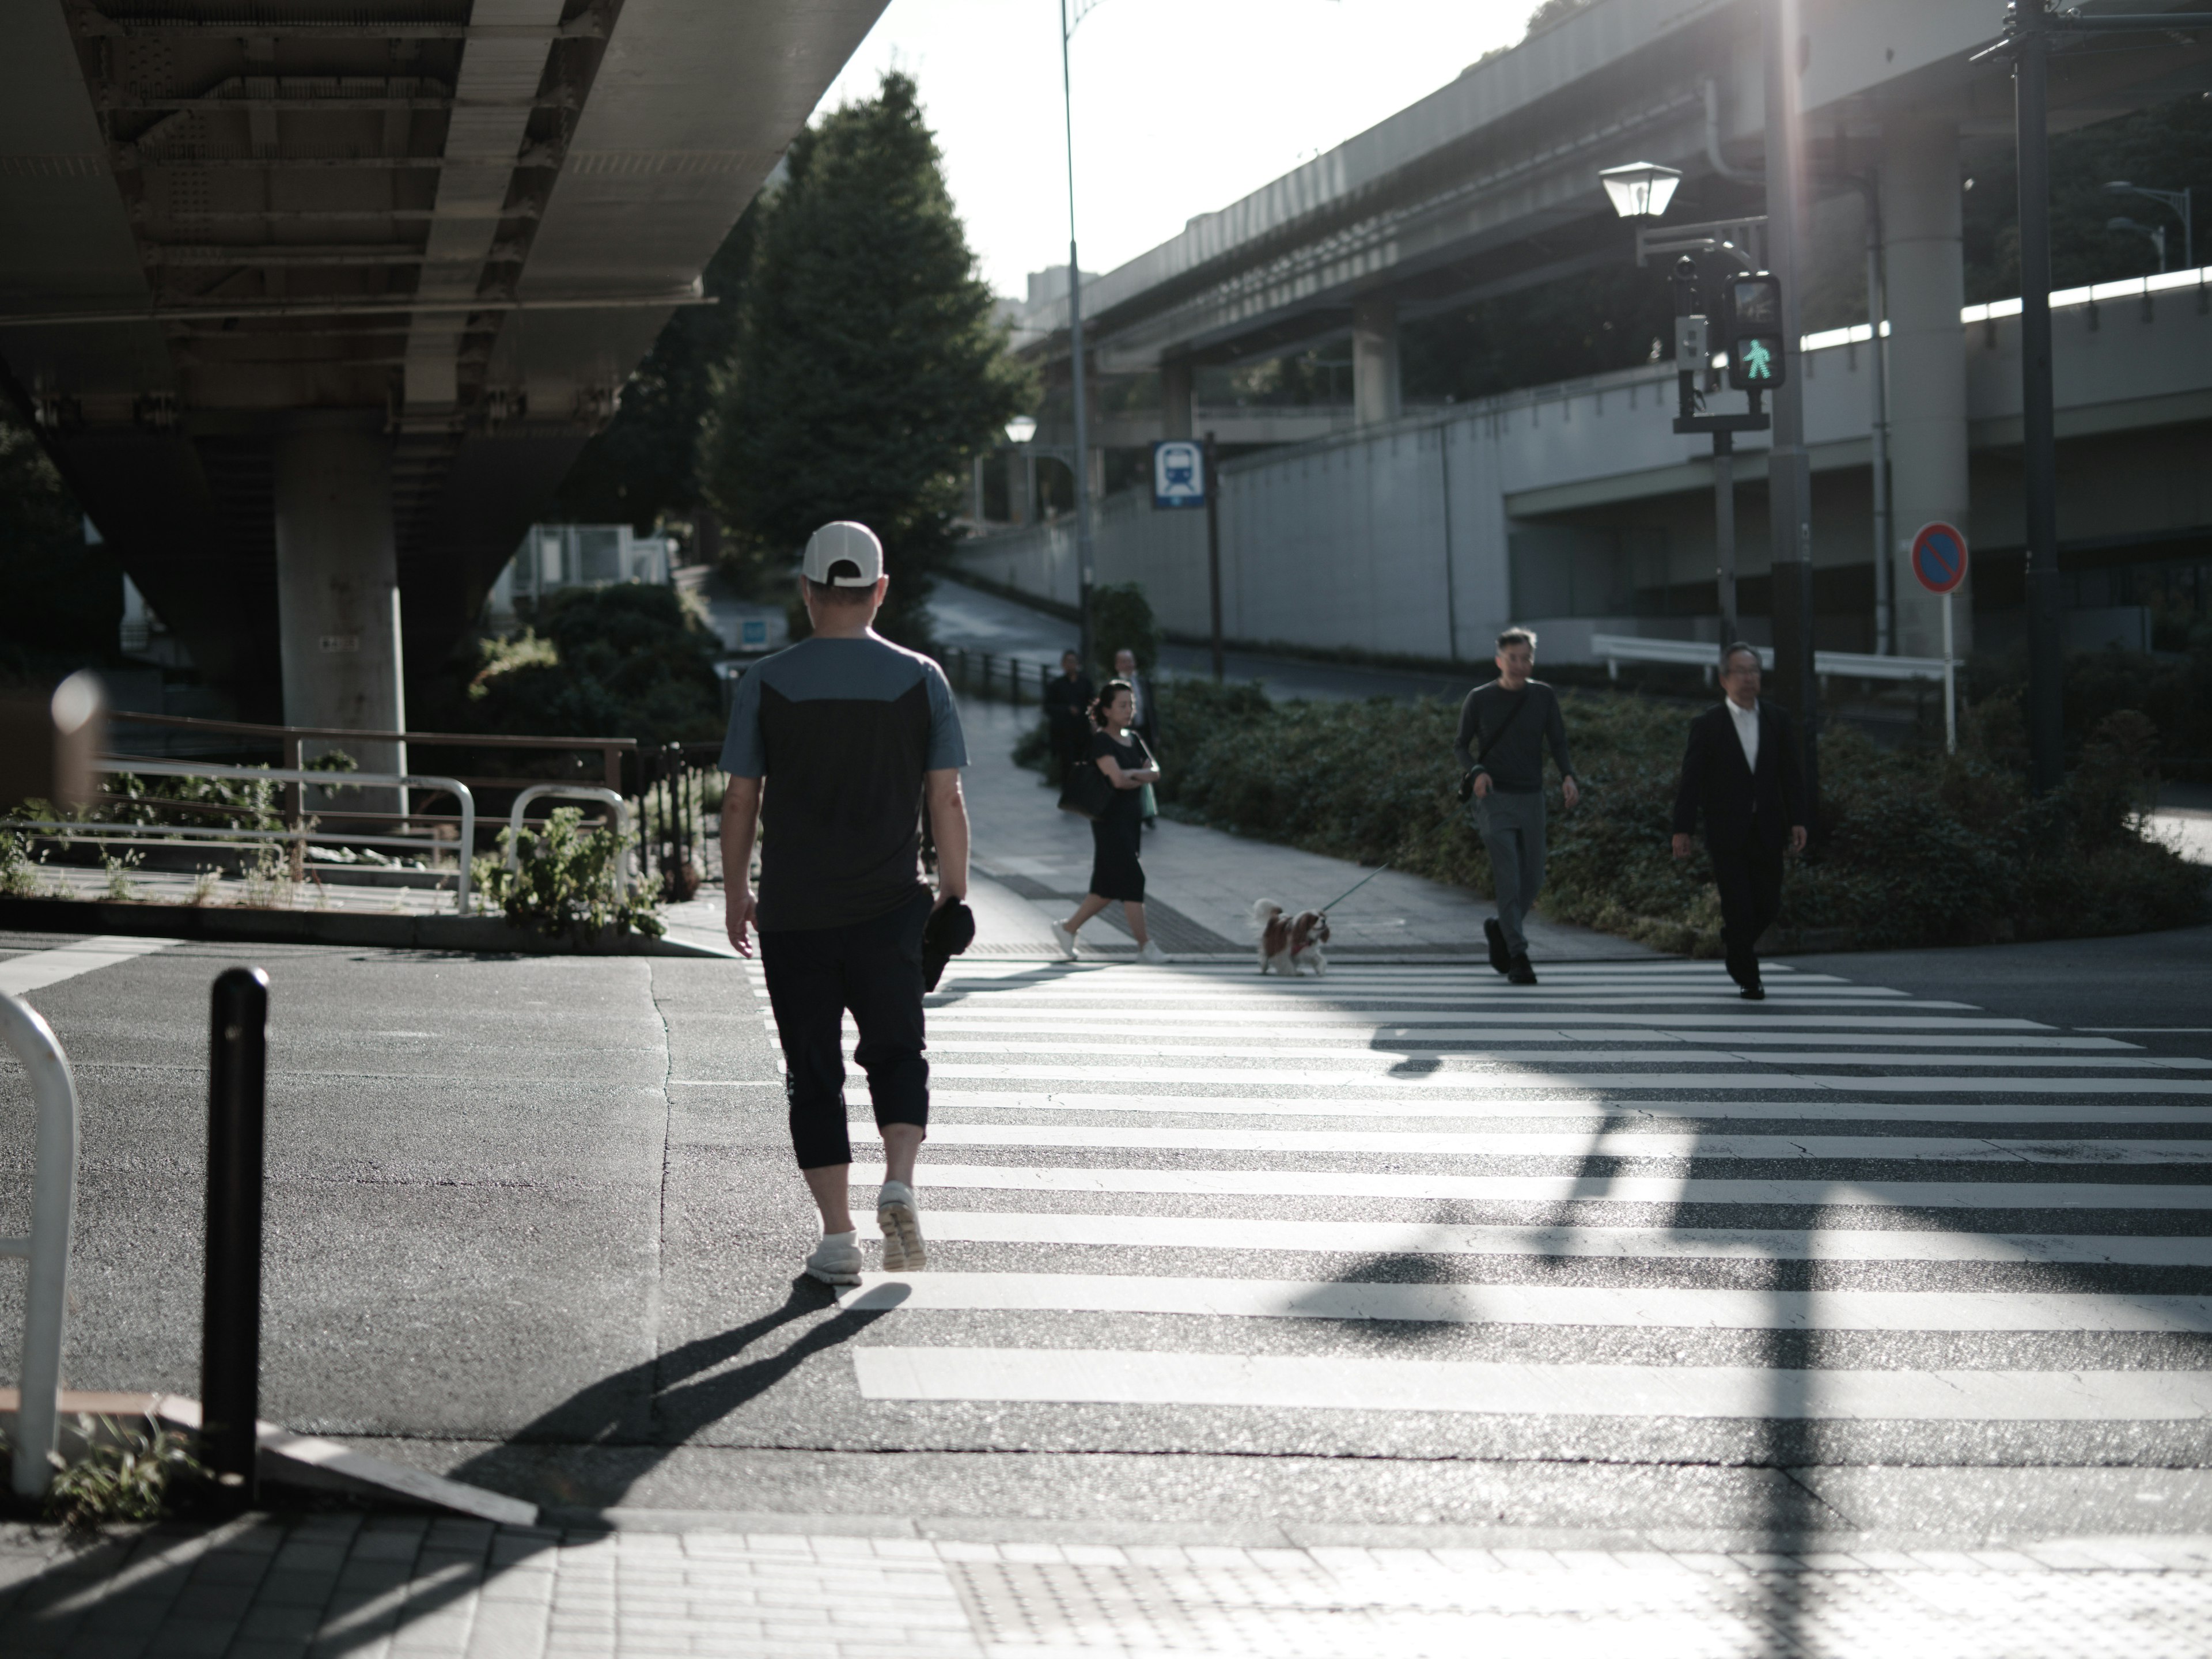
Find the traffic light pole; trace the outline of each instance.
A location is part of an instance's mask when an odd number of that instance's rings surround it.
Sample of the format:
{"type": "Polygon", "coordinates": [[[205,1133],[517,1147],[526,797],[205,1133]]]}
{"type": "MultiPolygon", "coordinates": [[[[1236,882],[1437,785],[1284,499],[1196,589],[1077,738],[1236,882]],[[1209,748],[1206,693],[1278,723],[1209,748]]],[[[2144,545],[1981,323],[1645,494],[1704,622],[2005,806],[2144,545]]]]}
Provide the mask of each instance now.
{"type": "Polygon", "coordinates": [[[1799,0],[1768,0],[1765,8],[1765,161],[1768,268],[1780,282],[1780,327],[1783,372],[1773,395],[1773,438],[1769,456],[1769,495],[1772,551],[1771,611],[1778,699],[1797,713],[1801,776],[1809,804],[1820,800],[1817,763],[1818,685],[1814,667],[1808,458],[1804,446],[1801,310],[1799,302],[1805,157],[1799,86],[1800,50],[1804,38],[1799,0]]]}
{"type": "Polygon", "coordinates": [[[1717,586],[1720,621],[1720,645],[1723,653],[1738,637],[1737,570],[1733,465],[1733,432],[1720,430],[1712,434],[1717,554],[1717,586]]]}
{"type": "Polygon", "coordinates": [[[1756,387],[1747,391],[1748,411],[1739,416],[1699,413],[1699,383],[1710,371],[1711,342],[1697,262],[1686,253],[1677,261],[1673,276],[1675,299],[1678,413],[1673,428],[1678,434],[1708,434],[1712,438],[1717,592],[1722,651],[1738,638],[1737,571],[1733,465],[1735,434],[1767,429],[1771,422],[1761,409],[1762,394],[1756,387]]]}
{"type": "Polygon", "coordinates": [[[2056,543],[2055,423],[2050,303],[2051,266],[2047,137],[2047,16],[2041,0],[2013,7],[2009,25],[2017,50],[2014,64],[2021,295],[2021,332],[2023,410],[2023,457],[2029,672],[2028,714],[2031,787],[2039,796],[2057,787],[2063,778],[2063,616],[2056,543]]]}

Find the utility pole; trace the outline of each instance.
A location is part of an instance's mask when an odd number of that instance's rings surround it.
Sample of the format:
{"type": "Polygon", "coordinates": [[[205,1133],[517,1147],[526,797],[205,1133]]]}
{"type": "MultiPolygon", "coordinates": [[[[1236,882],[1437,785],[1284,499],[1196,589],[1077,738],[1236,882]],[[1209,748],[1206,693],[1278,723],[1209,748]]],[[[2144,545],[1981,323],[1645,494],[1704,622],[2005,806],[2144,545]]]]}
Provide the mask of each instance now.
{"type": "Polygon", "coordinates": [[[1212,677],[1218,684],[1224,679],[1224,661],[1218,515],[1218,471],[1215,434],[1209,430],[1203,440],[1205,501],[1206,516],[1212,677]]]}
{"type": "Polygon", "coordinates": [[[1769,456],[1769,496],[1771,533],[1771,614],[1778,698],[1799,715],[1800,768],[1808,803],[1820,800],[1817,763],[1818,684],[1814,670],[1809,469],[1804,442],[1800,290],[1806,169],[1799,85],[1802,52],[1806,48],[1799,0],[1767,0],[1765,13],[1765,158],[1768,269],[1779,279],[1784,374],[1772,396],[1773,437],[1769,456]]]}
{"type": "Polygon", "coordinates": [[[1073,407],[1074,472],[1073,487],[1077,541],[1081,653],[1086,668],[1094,662],[1091,592],[1094,577],[1090,500],[1087,391],[1076,230],[1070,58],[1072,27],[1067,0],[1060,0],[1070,240],[1068,275],[1070,341],[1073,407]]]}
{"type": "Polygon", "coordinates": [[[2057,787],[2063,780],[2063,610],[2057,550],[2055,427],[2050,302],[2051,269],[2047,110],[2048,56],[2054,34],[2163,33],[2212,27],[2212,11],[2139,14],[2051,12],[2046,0],[2015,0],[2006,8],[2003,40],[1972,58],[2010,58],[2014,75],[2021,287],[2021,337],[2023,421],[2023,477],[2029,661],[2028,719],[2032,786],[2039,795],[2057,787]]]}
{"type": "Polygon", "coordinates": [[[2023,456],[2029,671],[2028,717],[2032,788],[2039,795],[2058,786],[2063,779],[2063,603],[2057,556],[2054,394],[2050,301],[2051,270],[2047,128],[2047,12],[2043,0],[2019,0],[2008,15],[2008,32],[2014,43],[2021,297],[2021,330],[2023,408],[2023,456]]]}

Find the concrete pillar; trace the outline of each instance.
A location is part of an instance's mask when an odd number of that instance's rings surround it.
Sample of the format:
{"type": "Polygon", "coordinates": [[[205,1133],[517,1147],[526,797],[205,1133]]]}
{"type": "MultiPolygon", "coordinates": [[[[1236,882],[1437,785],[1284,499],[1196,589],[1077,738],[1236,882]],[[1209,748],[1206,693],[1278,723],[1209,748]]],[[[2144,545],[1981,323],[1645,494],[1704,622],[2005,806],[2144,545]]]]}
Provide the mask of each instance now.
{"type": "Polygon", "coordinates": [[[1355,419],[1360,426],[1395,420],[1401,411],[1398,323],[1395,300],[1388,295],[1376,294],[1360,297],[1354,301],[1352,337],[1355,419]]]}
{"type": "Polygon", "coordinates": [[[1187,356],[1164,358],[1160,367],[1163,439],[1188,439],[1196,435],[1194,429],[1194,366],[1187,356]]]}
{"type": "MultiPolygon", "coordinates": [[[[1887,248],[1891,469],[1899,654],[1935,656],[1942,654],[1942,600],[1918,586],[1905,561],[1911,537],[1923,524],[1939,520],[1954,524],[1970,538],[1966,364],[1960,315],[1963,302],[1962,205],[1957,130],[1950,124],[1893,112],[1885,118],[1881,185],[1887,248]]],[[[1955,599],[1955,649],[1963,656],[1972,646],[1970,578],[1955,599]]]]}
{"type": "Polygon", "coordinates": [[[980,530],[987,521],[985,465],[987,458],[980,453],[971,458],[971,514],[974,524],[980,530]]]}
{"type": "MultiPolygon", "coordinates": [[[[337,426],[295,430],[276,441],[273,471],[282,673],[285,720],[289,725],[404,731],[405,719],[389,441],[378,431],[337,426]]],[[[404,744],[362,744],[340,745],[368,771],[404,771],[404,744]]],[[[393,805],[389,792],[374,792],[382,797],[362,803],[373,808],[393,805]]],[[[338,809],[362,798],[346,796],[338,809]]]]}

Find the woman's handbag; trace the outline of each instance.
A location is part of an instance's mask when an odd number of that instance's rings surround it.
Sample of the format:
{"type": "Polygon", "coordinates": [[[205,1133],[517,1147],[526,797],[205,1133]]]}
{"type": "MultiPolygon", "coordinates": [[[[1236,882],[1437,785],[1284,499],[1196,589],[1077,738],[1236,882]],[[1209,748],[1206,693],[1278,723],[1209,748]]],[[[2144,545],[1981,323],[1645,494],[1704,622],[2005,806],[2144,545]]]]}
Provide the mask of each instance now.
{"type": "Polygon", "coordinates": [[[1110,808],[1116,793],[1115,787],[1093,761],[1082,760],[1069,767],[1058,804],[1060,809],[1095,822],[1110,808]]]}

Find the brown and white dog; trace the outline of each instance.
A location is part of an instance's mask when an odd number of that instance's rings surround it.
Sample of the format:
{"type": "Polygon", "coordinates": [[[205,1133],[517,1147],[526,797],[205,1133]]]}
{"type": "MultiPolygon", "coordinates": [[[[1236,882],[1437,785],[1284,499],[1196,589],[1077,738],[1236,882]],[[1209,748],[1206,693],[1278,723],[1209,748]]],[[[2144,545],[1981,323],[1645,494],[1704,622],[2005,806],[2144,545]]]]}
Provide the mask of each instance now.
{"type": "Polygon", "coordinates": [[[1328,965],[1323,948],[1331,937],[1325,914],[1310,909],[1287,916],[1280,906],[1264,898],[1253,905],[1252,922],[1259,935],[1258,955],[1261,973],[1276,972],[1292,978],[1309,968],[1317,978],[1325,975],[1328,965]]]}

